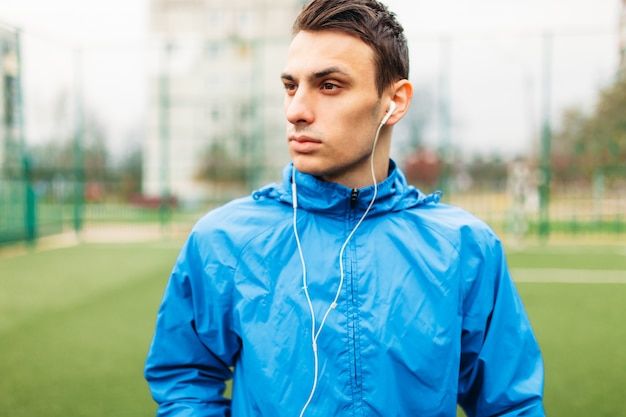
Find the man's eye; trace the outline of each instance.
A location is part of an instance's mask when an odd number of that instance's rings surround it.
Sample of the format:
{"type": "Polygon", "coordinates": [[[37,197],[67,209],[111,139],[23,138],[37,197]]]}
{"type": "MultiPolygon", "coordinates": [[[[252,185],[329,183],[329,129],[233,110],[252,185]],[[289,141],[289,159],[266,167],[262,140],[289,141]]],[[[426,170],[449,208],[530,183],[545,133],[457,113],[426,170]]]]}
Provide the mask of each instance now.
{"type": "Polygon", "coordinates": [[[337,88],[338,88],[338,86],[332,83],[328,82],[322,84],[322,89],[325,90],[333,90],[337,88]]]}
{"type": "Polygon", "coordinates": [[[284,86],[285,90],[289,93],[290,92],[294,92],[297,88],[297,86],[293,83],[285,83],[284,86]]]}

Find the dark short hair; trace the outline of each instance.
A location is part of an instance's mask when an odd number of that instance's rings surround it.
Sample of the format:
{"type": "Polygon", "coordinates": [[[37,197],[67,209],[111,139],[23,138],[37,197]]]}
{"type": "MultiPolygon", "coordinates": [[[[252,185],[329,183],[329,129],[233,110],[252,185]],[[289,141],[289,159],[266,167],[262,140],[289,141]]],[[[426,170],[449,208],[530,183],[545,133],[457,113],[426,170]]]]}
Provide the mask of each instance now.
{"type": "Polygon", "coordinates": [[[359,38],[373,49],[376,71],[376,84],[379,96],[394,82],[403,79],[408,79],[409,73],[409,58],[408,47],[403,28],[397,20],[395,15],[383,4],[375,0],[313,0],[305,5],[293,25],[293,35],[301,31],[314,31],[336,30],[359,38]]]}

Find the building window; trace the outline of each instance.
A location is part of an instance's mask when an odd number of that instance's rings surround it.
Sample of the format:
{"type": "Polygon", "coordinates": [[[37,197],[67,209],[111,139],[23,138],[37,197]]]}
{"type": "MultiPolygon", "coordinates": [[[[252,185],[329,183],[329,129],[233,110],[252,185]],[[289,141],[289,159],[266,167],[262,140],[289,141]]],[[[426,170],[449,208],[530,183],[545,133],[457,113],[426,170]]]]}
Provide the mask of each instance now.
{"type": "Polygon", "coordinates": [[[218,33],[223,32],[225,26],[225,22],[226,18],[224,11],[212,11],[208,13],[207,20],[208,27],[210,32],[214,33],[218,33]]]}
{"type": "Polygon", "coordinates": [[[205,45],[206,54],[209,59],[218,59],[222,53],[223,49],[219,42],[210,41],[205,45]]]}
{"type": "Polygon", "coordinates": [[[236,26],[237,32],[243,35],[252,35],[256,32],[257,21],[255,12],[251,10],[244,10],[237,13],[236,26]]]}

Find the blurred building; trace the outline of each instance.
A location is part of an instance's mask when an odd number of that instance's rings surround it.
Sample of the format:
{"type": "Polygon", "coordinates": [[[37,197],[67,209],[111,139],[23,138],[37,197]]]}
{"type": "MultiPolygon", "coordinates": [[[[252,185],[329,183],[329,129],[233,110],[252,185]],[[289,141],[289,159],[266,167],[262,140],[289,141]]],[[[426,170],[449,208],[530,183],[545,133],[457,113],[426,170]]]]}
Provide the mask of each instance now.
{"type": "Polygon", "coordinates": [[[17,30],[7,25],[0,24],[0,115],[1,119],[0,126],[0,175],[8,170],[12,171],[19,170],[21,166],[21,96],[20,87],[20,70],[18,50],[19,38],[17,30]]]}
{"type": "Polygon", "coordinates": [[[150,29],[155,41],[154,70],[149,81],[149,128],[144,153],[143,192],[148,195],[175,195],[180,201],[191,203],[208,199],[229,198],[269,180],[277,180],[281,166],[289,159],[284,138],[285,124],[282,108],[284,91],[280,82],[280,75],[291,36],[291,24],[304,3],[300,0],[150,0],[150,29]]]}

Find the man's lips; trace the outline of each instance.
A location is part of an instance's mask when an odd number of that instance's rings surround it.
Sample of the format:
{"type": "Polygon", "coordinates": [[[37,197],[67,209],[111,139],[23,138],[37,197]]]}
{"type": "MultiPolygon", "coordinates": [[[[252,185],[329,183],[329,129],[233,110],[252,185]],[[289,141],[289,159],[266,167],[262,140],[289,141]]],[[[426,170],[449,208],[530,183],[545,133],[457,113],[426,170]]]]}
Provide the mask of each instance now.
{"type": "Polygon", "coordinates": [[[322,142],[319,140],[305,136],[290,136],[289,139],[290,146],[293,151],[300,153],[309,153],[313,151],[320,146],[322,142]]]}
{"type": "Polygon", "coordinates": [[[308,142],[321,143],[321,141],[307,136],[296,136],[294,135],[289,137],[289,141],[293,142],[293,141],[301,143],[308,142]]]}

